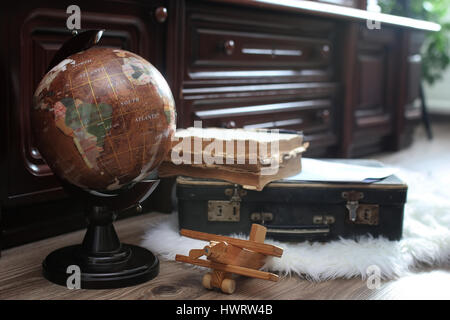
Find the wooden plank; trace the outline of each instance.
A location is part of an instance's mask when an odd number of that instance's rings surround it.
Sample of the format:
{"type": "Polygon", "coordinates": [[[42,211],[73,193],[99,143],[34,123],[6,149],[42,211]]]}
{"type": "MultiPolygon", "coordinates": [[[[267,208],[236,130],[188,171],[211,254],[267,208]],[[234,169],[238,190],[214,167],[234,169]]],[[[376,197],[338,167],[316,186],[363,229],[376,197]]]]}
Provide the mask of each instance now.
{"type": "Polygon", "coordinates": [[[187,263],[225,272],[228,272],[250,277],[255,278],[277,282],[279,278],[276,274],[271,273],[258,270],[255,270],[242,267],[229,265],[225,265],[206,260],[200,259],[192,259],[187,256],[180,255],[176,255],[175,261],[187,263]]]}
{"type": "Polygon", "coordinates": [[[190,230],[185,229],[181,229],[180,232],[181,235],[200,240],[209,241],[224,241],[235,246],[246,249],[261,253],[265,255],[273,256],[277,257],[281,257],[283,253],[283,249],[279,247],[272,245],[245,240],[228,237],[219,235],[211,234],[190,230]]]}

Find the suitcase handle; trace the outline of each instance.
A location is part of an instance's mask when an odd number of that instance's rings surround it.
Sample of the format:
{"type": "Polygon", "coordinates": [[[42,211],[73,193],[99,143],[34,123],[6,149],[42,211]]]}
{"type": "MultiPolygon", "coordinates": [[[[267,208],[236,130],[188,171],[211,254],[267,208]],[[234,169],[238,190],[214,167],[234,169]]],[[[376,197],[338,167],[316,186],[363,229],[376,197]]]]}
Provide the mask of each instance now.
{"type": "Polygon", "coordinates": [[[274,235],[327,235],[331,232],[329,226],[306,225],[302,225],[296,226],[297,225],[283,226],[272,226],[267,224],[263,226],[267,228],[267,234],[274,235]]]}

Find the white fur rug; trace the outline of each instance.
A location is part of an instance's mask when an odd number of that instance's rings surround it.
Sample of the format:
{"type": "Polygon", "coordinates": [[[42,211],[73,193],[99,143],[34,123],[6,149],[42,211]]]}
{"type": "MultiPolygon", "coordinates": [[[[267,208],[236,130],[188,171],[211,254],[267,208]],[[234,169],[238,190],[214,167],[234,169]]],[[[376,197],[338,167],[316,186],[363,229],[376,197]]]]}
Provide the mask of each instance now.
{"type": "MultiPolygon", "coordinates": [[[[310,280],[319,281],[336,278],[367,277],[367,267],[374,265],[379,267],[383,279],[392,279],[403,275],[413,270],[424,266],[433,267],[448,266],[450,262],[450,194],[448,182],[437,183],[431,177],[408,171],[401,170],[396,174],[405,181],[409,187],[404,222],[403,239],[399,241],[390,241],[380,238],[363,237],[357,240],[340,240],[327,243],[285,243],[269,240],[265,241],[285,248],[282,258],[269,258],[264,269],[285,274],[297,274],[310,280]]],[[[163,218],[155,224],[151,225],[143,240],[141,245],[158,254],[163,259],[174,260],[176,254],[188,255],[189,250],[193,248],[203,248],[206,242],[179,236],[178,229],[177,215],[175,213],[163,218]]]]}

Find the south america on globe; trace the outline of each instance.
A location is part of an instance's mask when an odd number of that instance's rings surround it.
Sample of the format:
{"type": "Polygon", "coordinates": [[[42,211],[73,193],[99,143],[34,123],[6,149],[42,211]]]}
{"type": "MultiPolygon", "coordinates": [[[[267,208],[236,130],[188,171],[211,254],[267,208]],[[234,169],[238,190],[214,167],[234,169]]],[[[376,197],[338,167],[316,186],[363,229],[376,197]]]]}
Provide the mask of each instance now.
{"type": "Polygon", "coordinates": [[[170,148],[170,142],[175,130],[175,106],[173,97],[168,84],[156,68],[143,58],[128,51],[110,48],[93,47],[87,50],[76,53],[66,58],[48,72],[38,86],[35,92],[31,118],[38,149],[55,174],[64,180],[82,189],[103,192],[108,192],[124,188],[142,180],[156,169],[170,148]]]}

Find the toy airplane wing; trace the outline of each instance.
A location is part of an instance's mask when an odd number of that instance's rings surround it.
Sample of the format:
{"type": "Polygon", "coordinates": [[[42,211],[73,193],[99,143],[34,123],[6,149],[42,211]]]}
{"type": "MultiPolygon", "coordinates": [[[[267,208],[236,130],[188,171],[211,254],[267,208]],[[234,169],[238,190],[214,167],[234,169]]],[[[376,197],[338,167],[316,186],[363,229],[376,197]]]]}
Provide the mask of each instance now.
{"type": "MultiPolygon", "coordinates": [[[[256,239],[254,240],[252,239],[252,235],[250,235],[250,240],[237,239],[229,237],[201,232],[190,230],[185,229],[181,229],[180,232],[181,235],[200,240],[209,241],[223,241],[228,243],[239,248],[246,249],[256,252],[269,256],[281,257],[283,253],[283,249],[279,247],[272,245],[266,244],[256,239]]],[[[264,239],[265,237],[265,231],[264,233],[264,239]]]]}
{"type": "Polygon", "coordinates": [[[238,266],[223,264],[203,259],[197,259],[191,258],[187,256],[181,255],[176,255],[175,260],[181,262],[187,263],[200,266],[209,268],[215,270],[237,274],[249,277],[272,281],[276,282],[279,278],[278,275],[271,273],[238,266]]]}

